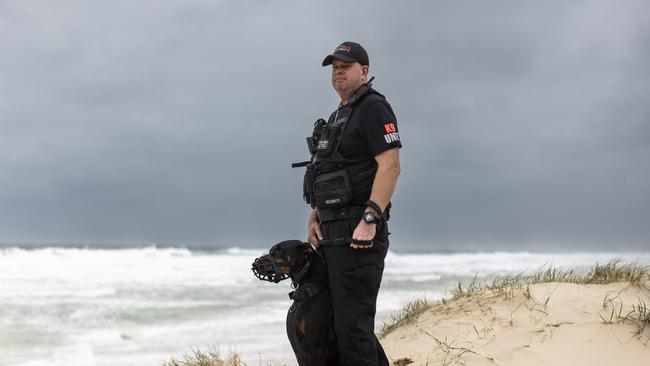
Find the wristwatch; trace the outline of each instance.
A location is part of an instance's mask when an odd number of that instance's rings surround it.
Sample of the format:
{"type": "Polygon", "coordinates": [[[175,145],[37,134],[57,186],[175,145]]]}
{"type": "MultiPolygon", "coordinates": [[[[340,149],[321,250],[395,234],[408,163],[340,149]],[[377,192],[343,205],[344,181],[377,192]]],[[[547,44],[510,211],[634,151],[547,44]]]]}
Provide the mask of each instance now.
{"type": "Polygon", "coordinates": [[[367,223],[371,224],[375,224],[379,223],[380,219],[371,211],[366,211],[368,212],[364,212],[363,216],[363,220],[367,223]]]}

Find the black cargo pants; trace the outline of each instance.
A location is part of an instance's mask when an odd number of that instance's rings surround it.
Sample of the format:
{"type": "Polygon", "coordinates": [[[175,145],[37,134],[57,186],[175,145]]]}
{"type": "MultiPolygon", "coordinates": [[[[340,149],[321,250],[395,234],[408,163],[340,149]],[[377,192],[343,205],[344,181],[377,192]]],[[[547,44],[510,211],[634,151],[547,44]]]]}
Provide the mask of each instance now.
{"type": "MultiPolygon", "coordinates": [[[[378,224],[373,247],[364,249],[354,249],[347,246],[331,246],[323,245],[318,248],[326,260],[334,317],[334,326],[342,364],[352,366],[389,366],[388,361],[383,349],[374,333],[374,325],[377,297],[384,269],[384,261],[388,248],[388,229],[385,223],[378,224]]],[[[323,222],[320,226],[324,239],[350,238],[361,218],[323,222]]]]}

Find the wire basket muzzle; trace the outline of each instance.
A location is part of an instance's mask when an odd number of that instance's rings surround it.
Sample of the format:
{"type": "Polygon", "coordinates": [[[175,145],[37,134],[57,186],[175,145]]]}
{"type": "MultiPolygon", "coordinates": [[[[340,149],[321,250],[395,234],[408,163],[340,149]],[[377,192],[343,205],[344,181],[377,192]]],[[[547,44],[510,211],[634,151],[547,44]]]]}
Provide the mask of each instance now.
{"type": "Polygon", "coordinates": [[[258,279],[271,282],[277,283],[289,277],[287,274],[280,272],[278,267],[273,259],[270,255],[265,255],[255,259],[252,265],[252,270],[254,274],[258,279]]]}

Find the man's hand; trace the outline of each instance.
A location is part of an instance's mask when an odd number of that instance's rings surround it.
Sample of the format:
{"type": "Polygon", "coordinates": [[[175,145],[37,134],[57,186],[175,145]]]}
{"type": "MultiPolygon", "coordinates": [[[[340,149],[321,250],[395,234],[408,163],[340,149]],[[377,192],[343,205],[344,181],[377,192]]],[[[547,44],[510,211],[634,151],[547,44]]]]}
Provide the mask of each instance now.
{"type": "MultiPolygon", "coordinates": [[[[362,218],[355,229],[352,237],[354,241],[369,241],[373,240],[376,234],[376,224],[366,223],[362,218]]],[[[373,245],[364,245],[350,244],[350,247],[357,249],[369,248],[373,245]]]]}
{"type": "Polygon", "coordinates": [[[323,239],[318,220],[318,209],[313,209],[309,217],[308,223],[307,234],[307,240],[316,250],[319,246],[318,241],[323,239]]]}

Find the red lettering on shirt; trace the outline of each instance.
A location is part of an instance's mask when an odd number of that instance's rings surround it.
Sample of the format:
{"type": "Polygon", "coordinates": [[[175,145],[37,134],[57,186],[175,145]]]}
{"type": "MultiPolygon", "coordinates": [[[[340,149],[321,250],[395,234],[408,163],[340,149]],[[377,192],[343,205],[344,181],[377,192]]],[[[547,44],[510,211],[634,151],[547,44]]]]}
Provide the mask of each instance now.
{"type": "Polygon", "coordinates": [[[384,124],[384,127],[386,131],[386,133],[390,133],[398,131],[397,130],[394,124],[395,123],[387,123],[389,124],[384,124]]]}

